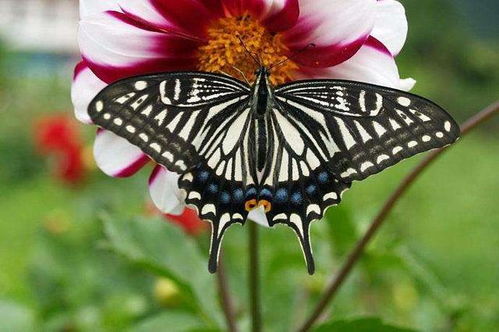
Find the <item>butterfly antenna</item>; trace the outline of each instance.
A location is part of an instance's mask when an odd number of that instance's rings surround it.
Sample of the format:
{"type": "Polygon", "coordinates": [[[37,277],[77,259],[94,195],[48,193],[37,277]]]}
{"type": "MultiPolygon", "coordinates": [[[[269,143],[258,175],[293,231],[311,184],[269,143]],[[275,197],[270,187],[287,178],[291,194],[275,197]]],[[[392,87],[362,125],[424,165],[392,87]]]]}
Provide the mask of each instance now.
{"type": "Polygon", "coordinates": [[[239,34],[237,34],[237,37],[241,43],[241,44],[245,50],[255,62],[260,68],[262,65],[262,63],[259,57],[255,56],[255,54],[249,50],[243,40],[239,34]]]}
{"type": "Polygon", "coordinates": [[[240,74],[249,86],[250,84],[251,86],[251,84],[247,78],[244,72],[238,68],[234,66],[231,66],[233,69],[240,73],[240,74]]]}
{"type": "Polygon", "coordinates": [[[274,64],[269,67],[269,70],[272,70],[271,69],[281,65],[291,60],[295,57],[301,53],[305,51],[311,47],[315,47],[317,46],[313,43],[311,43],[309,44],[303,48],[294,52],[294,53],[285,59],[280,61],[280,62],[274,64]]]}

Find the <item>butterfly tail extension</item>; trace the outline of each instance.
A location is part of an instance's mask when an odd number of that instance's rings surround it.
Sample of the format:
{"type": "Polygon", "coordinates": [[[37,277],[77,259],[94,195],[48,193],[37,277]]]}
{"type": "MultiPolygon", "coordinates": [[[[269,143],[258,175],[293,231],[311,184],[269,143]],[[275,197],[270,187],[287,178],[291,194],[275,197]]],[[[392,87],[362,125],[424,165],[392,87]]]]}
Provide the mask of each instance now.
{"type": "Polygon", "coordinates": [[[223,237],[223,233],[219,235],[219,223],[212,222],[212,231],[211,236],[210,247],[208,267],[208,271],[211,273],[216,273],[217,270],[220,251],[220,245],[223,237]]]}
{"type": "Polygon", "coordinates": [[[315,272],[315,262],[314,260],[310,237],[310,223],[303,224],[303,229],[299,230],[295,228],[294,229],[299,239],[307,268],[308,274],[312,276],[315,272]],[[303,234],[300,233],[303,232],[303,234]]]}
{"type": "Polygon", "coordinates": [[[235,185],[218,176],[205,166],[199,165],[190,171],[182,175],[179,180],[179,188],[185,192],[185,200],[187,204],[195,208],[200,218],[210,222],[212,230],[209,259],[208,270],[212,273],[216,272],[221,245],[225,231],[235,223],[243,223],[247,214],[234,212],[243,210],[242,191],[235,185]]]}
{"type": "Polygon", "coordinates": [[[231,217],[229,213],[224,213],[218,220],[217,217],[209,216],[204,215],[203,218],[207,219],[211,224],[212,228],[210,240],[210,246],[208,268],[209,273],[215,273],[217,270],[221,248],[221,246],[226,230],[235,223],[243,223],[243,221],[239,219],[235,219],[231,217]]]}
{"type": "MultiPolygon", "coordinates": [[[[350,184],[335,180],[328,172],[330,178],[327,182],[322,179],[323,183],[316,177],[312,176],[307,180],[308,184],[303,183],[299,184],[302,190],[301,193],[304,198],[303,205],[299,207],[295,207],[295,211],[299,213],[291,214],[289,221],[289,225],[295,232],[301,245],[305,261],[307,265],[308,272],[311,276],[315,271],[315,267],[310,235],[310,228],[313,221],[321,219],[329,207],[339,204],[343,193],[350,188],[350,184]],[[309,189],[314,188],[316,189],[313,191],[309,189]]],[[[325,172],[318,173],[323,177],[325,172]]]]}

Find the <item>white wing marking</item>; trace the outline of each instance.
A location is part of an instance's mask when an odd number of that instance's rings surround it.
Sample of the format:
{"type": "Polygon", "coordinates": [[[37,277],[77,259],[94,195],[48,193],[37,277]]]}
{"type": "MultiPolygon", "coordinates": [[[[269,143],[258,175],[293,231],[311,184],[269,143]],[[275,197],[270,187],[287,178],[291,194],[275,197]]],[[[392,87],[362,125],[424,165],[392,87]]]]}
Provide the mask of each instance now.
{"type": "Polygon", "coordinates": [[[353,146],[357,143],[356,142],[348,129],[345,124],[343,120],[337,117],[333,118],[335,119],[339,126],[342,137],[344,141],[345,145],[348,150],[353,146]]]}
{"type": "Polygon", "coordinates": [[[372,139],[372,138],[365,129],[358,121],[354,121],[364,143],[372,139]]]}
{"type": "Polygon", "coordinates": [[[183,114],[179,112],[171,122],[167,125],[167,129],[168,129],[173,133],[179,122],[183,114]]]}
{"type": "Polygon", "coordinates": [[[187,141],[188,137],[191,132],[199,114],[199,111],[195,111],[191,113],[187,122],[182,129],[179,134],[180,137],[187,141]]]}
{"type": "Polygon", "coordinates": [[[237,143],[240,139],[240,137],[247,119],[248,114],[250,109],[248,108],[240,114],[232,123],[226,133],[225,139],[222,144],[223,152],[228,155],[234,148],[237,143]]]}
{"type": "Polygon", "coordinates": [[[305,144],[300,134],[296,128],[289,122],[289,120],[282,115],[281,112],[278,111],[274,113],[276,115],[276,119],[281,130],[283,134],[287,141],[291,143],[290,146],[294,151],[297,155],[301,155],[304,152],[305,144]]]}
{"type": "Polygon", "coordinates": [[[286,150],[283,150],[282,154],[281,163],[278,180],[280,181],[284,181],[288,180],[289,175],[288,174],[288,168],[289,156],[286,150]]]}

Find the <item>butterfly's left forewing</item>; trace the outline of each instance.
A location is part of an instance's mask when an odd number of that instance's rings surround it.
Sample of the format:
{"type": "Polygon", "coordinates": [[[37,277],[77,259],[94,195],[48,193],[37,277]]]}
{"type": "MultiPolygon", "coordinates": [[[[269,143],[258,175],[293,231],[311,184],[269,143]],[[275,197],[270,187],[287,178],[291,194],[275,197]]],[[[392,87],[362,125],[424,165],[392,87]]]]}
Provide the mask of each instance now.
{"type": "Polygon", "coordinates": [[[423,98],[397,90],[356,82],[328,80],[291,82],[276,88],[272,122],[274,141],[274,164],[266,183],[269,188],[273,188],[272,210],[268,214],[270,224],[283,223],[293,228],[299,236],[309,267],[313,264],[308,234],[310,222],[322,217],[326,208],[339,203],[343,192],[349,188],[352,181],[361,180],[415,154],[450,144],[459,137],[459,128],[453,119],[440,107],[423,98]]]}
{"type": "Polygon", "coordinates": [[[182,173],[199,162],[202,147],[210,148],[215,142],[211,139],[219,127],[227,119],[237,115],[248,101],[249,88],[238,81],[225,76],[197,72],[189,73],[180,72],[149,75],[124,79],[110,85],[104,89],[94,98],[89,107],[89,115],[94,123],[126,139],[140,148],[155,161],[178,173],[182,173]]]}

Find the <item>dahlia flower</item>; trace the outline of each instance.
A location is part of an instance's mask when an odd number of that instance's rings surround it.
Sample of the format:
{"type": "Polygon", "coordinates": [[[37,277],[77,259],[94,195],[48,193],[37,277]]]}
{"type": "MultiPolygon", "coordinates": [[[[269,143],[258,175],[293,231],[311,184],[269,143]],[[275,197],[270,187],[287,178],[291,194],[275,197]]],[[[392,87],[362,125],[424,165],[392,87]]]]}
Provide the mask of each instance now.
{"type": "MultiPolygon", "coordinates": [[[[88,104],[97,93],[108,84],[126,77],[164,71],[195,70],[226,73],[238,78],[252,77],[256,68],[241,44],[241,39],[248,49],[259,55],[266,66],[290,58],[284,64],[273,69],[271,79],[276,84],[300,78],[334,78],[361,81],[406,90],[413,86],[414,79],[400,79],[394,59],[404,44],[407,32],[407,23],[403,6],[396,0],[159,0],[80,0],[80,15],[79,42],[82,60],[75,68],[72,96],[77,118],[86,123],[91,123],[87,110],[88,104]],[[316,47],[306,47],[312,43],[316,47]]],[[[97,164],[106,174],[117,177],[131,176],[151,160],[139,149],[109,131],[99,130],[94,145],[94,153],[97,164]]],[[[149,183],[151,197],[161,212],[181,215],[185,206],[177,186],[178,175],[157,164],[152,174],[149,183]]],[[[264,214],[256,208],[249,217],[257,222],[267,224],[264,214]]]]}

